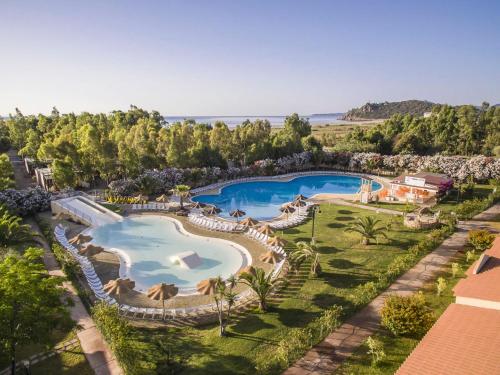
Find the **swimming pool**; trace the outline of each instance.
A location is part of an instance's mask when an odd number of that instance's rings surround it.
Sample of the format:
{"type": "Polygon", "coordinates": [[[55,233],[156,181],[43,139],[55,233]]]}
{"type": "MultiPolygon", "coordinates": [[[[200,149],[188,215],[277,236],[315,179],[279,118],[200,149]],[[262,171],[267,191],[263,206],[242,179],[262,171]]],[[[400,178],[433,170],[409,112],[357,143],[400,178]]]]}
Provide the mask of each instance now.
{"type": "Polygon", "coordinates": [[[226,278],[235,273],[242,267],[251,263],[251,256],[242,246],[226,240],[199,236],[186,232],[179,221],[172,218],[156,215],[131,217],[112,223],[99,226],[91,229],[89,233],[93,238],[92,243],[102,246],[108,250],[116,252],[120,255],[121,262],[120,271],[120,277],[128,277],[136,282],[136,290],[145,291],[153,285],[162,282],[175,284],[179,289],[179,294],[187,294],[195,292],[196,285],[199,281],[209,278],[219,276],[226,278]],[[193,251],[197,253],[201,262],[198,266],[189,269],[173,262],[171,257],[187,251],[193,251]]]}
{"type": "MultiPolygon", "coordinates": [[[[247,215],[259,220],[268,220],[279,215],[279,209],[284,203],[292,201],[296,195],[300,194],[310,197],[316,194],[326,193],[343,194],[352,194],[357,193],[361,185],[361,177],[344,175],[335,175],[314,175],[297,177],[287,182],[279,181],[256,181],[232,184],[222,188],[219,194],[213,195],[199,195],[192,198],[193,201],[215,205],[223,211],[218,215],[225,218],[230,218],[229,214],[232,210],[239,209],[245,211],[247,215]]],[[[372,187],[374,191],[380,189],[381,185],[374,181],[372,187]]]]}

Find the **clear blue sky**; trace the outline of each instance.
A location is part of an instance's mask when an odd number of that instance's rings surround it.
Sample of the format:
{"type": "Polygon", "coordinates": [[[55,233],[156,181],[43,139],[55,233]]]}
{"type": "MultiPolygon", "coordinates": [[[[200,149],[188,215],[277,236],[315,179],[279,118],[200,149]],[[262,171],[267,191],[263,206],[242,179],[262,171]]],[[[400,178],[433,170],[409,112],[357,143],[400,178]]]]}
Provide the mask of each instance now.
{"type": "Polygon", "coordinates": [[[2,0],[0,4],[0,114],[6,114],[18,107],[25,113],[48,112],[55,105],[63,112],[126,110],[130,104],[157,110],[166,115],[269,115],[296,112],[304,114],[344,111],[369,101],[424,99],[453,104],[491,102],[500,102],[500,1],[404,1],[293,1],[219,0],[139,1],[54,1],[2,0]]]}

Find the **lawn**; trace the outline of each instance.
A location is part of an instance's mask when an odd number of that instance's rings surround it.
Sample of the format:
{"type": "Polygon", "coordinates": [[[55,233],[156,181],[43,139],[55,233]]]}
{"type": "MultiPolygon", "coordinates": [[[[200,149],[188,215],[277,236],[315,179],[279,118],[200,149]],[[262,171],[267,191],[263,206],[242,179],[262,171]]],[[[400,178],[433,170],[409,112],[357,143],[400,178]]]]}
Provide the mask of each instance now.
{"type": "MultiPolygon", "coordinates": [[[[420,340],[419,338],[405,337],[395,337],[387,331],[384,330],[373,336],[384,343],[384,350],[387,356],[383,361],[376,366],[371,366],[371,358],[367,353],[368,347],[364,344],[358,348],[356,352],[347,360],[336,373],[344,375],[357,374],[386,375],[393,374],[416,346],[420,340]]],[[[444,271],[440,276],[444,277],[447,281],[447,287],[441,296],[437,296],[436,291],[435,283],[428,284],[422,291],[428,305],[434,312],[436,319],[442,314],[449,304],[454,301],[453,288],[459,280],[465,276],[464,271],[468,268],[470,264],[466,264],[465,256],[460,253],[456,260],[457,263],[461,264],[462,269],[454,278],[451,273],[451,266],[444,271]]]]}
{"type": "MultiPolygon", "coordinates": [[[[213,326],[202,328],[173,328],[168,331],[137,329],[136,345],[141,348],[143,360],[142,365],[151,371],[155,366],[154,362],[165,356],[153,341],[158,340],[165,344],[180,367],[184,368],[183,374],[244,374],[255,373],[256,363],[269,357],[276,349],[276,342],[293,328],[306,326],[326,308],[335,304],[342,305],[347,316],[355,311],[353,305],[348,301],[348,297],[356,286],[375,279],[377,272],[382,272],[396,255],[403,254],[407,248],[416,243],[425,236],[425,232],[412,231],[403,227],[401,218],[356,208],[325,204],[321,206],[321,211],[316,218],[316,239],[321,255],[321,264],[323,272],[319,278],[307,278],[306,266],[299,275],[291,275],[289,284],[280,297],[272,301],[270,311],[266,313],[249,313],[239,319],[228,328],[229,337],[219,339],[217,327],[213,326]],[[358,217],[376,215],[385,224],[392,223],[388,236],[390,240],[382,240],[380,244],[361,246],[359,235],[345,232],[346,227],[358,217]]],[[[291,243],[302,240],[309,241],[311,236],[311,220],[304,225],[284,231],[283,236],[291,243]]]]}
{"type": "Polygon", "coordinates": [[[493,186],[486,184],[476,184],[472,193],[466,194],[462,196],[457,200],[457,194],[455,190],[450,192],[450,194],[442,199],[437,205],[432,208],[436,211],[440,210],[443,213],[449,213],[456,210],[457,205],[465,200],[469,200],[475,198],[483,199],[487,197],[493,190],[493,186]]]}
{"type": "Polygon", "coordinates": [[[404,203],[396,203],[382,202],[381,200],[381,202],[365,204],[364,203],[356,202],[356,204],[364,205],[372,207],[388,209],[403,212],[411,212],[415,211],[418,207],[418,205],[417,205],[409,203],[402,204],[404,203]]]}

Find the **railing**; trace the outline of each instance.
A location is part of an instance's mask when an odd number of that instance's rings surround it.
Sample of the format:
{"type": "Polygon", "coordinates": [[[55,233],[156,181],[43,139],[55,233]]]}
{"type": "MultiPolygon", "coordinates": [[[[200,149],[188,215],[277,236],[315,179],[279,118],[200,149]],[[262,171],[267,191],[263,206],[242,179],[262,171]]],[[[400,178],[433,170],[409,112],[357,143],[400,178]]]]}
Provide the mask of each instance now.
{"type": "Polygon", "coordinates": [[[79,210],[64,203],[60,201],[56,203],[63,209],[73,214],[79,218],[85,221],[87,221],[91,227],[94,223],[93,218],[89,215],[80,210],[79,210]]]}

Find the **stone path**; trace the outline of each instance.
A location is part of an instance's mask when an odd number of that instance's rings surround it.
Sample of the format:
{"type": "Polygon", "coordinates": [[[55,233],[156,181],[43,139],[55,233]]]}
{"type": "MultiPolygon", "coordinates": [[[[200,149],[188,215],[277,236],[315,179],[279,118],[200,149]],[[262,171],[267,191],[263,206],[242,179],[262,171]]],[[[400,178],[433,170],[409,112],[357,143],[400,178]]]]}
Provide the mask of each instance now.
{"type": "Polygon", "coordinates": [[[404,295],[409,295],[419,290],[427,283],[435,278],[438,272],[454,257],[457,252],[463,248],[467,241],[467,232],[472,229],[485,228],[495,230],[488,221],[500,214],[500,203],[496,205],[475,217],[473,221],[468,221],[459,223],[457,232],[444,241],[438,248],[424,258],[416,265],[395,281],[389,288],[356,314],[347,320],[320,343],[307,352],[305,356],[282,374],[285,375],[330,375],[371,335],[380,328],[380,311],[387,296],[391,294],[404,295]]]}

